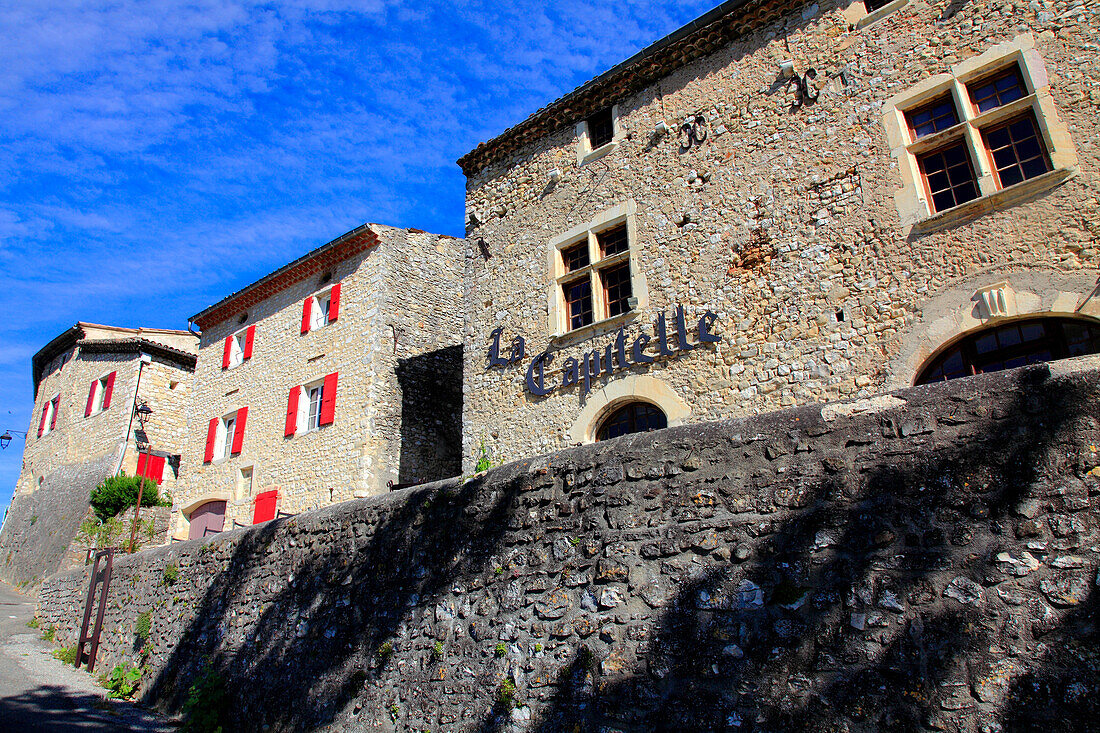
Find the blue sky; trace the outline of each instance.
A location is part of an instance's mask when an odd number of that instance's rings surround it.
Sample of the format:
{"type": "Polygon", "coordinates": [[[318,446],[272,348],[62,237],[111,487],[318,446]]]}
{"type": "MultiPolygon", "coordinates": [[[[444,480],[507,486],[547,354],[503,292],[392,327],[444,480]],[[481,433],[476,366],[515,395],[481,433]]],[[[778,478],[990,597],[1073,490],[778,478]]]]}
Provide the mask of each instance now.
{"type": "MultiPolygon", "coordinates": [[[[716,5],[717,0],[652,4],[628,0],[611,5],[565,0],[548,4],[533,2],[398,3],[379,0],[258,3],[206,0],[191,3],[37,0],[0,6],[0,269],[0,429],[27,430],[32,409],[31,355],[77,320],[132,327],[185,328],[188,316],[309,250],[367,221],[462,235],[464,178],[455,162],[463,153],[716,5]]],[[[21,464],[21,438],[0,454],[0,506],[7,508],[21,464]]]]}

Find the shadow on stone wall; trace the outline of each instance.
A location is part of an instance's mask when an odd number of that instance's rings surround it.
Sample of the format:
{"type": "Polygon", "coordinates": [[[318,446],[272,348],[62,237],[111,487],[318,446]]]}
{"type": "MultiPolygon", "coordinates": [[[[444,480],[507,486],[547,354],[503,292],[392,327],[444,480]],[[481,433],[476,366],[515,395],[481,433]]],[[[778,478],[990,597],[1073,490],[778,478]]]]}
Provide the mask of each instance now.
{"type": "Polygon", "coordinates": [[[335,544],[318,534],[316,545],[298,548],[310,556],[299,565],[289,558],[286,567],[293,580],[255,612],[258,616],[247,638],[225,640],[228,612],[242,610],[233,604],[259,584],[281,585],[282,578],[253,573],[274,552],[294,550],[272,544],[278,524],[274,521],[246,535],[234,549],[224,571],[214,579],[197,610],[196,618],[144,697],[174,711],[182,708],[188,687],[210,666],[232,693],[233,709],[225,712],[231,729],[257,729],[266,724],[289,730],[311,729],[327,723],[372,680],[378,681],[387,667],[401,664],[402,640],[408,637],[404,617],[412,607],[431,608],[437,595],[448,590],[456,578],[480,574],[510,529],[525,477],[519,476],[498,491],[483,491],[484,476],[465,484],[405,491],[394,509],[365,515],[335,544]],[[332,586],[347,588],[345,593],[332,593],[332,586]],[[254,682],[262,677],[262,689],[254,682]]]}
{"type": "Polygon", "coordinates": [[[464,483],[452,480],[277,521],[177,550],[194,565],[191,588],[144,590],[173,556],[170,547],[118,564],[119,592],[140,595],[128,604],[133,616],[147,603],[175,617],[177,593],[192,620],[180,636],[174,629],[144,699],[178,712],[194,682],[212,669],[225,693],[226,730],[309,730],[328,725],[356,730],[481,730],[596,731],[703,730],[924,731],[1088,730],[1099,718],[1096,564],[1100,384],[1097,371],[1053,378],[1047,366],[901,392],[880,412],[825,421],[821,406],[628,437],[504,467],[464,483]],[[517,709],[504,696],[506,681],[515,683],[517,709]]]}
{"type": "MultiPolygon", "coordinates": [[[[1097,700],[1100,660],[1096,594],[1089,574],[1062,574],[1043,581],[1041,593],[1028,593],[1007,579],[1028,569],[1019,552],[1006,562],[995,561],[1004,540],[1040,536],[1033,501],[1079,502],[1089,494],[1079,477],[1089,467],[1057,451],[1098,441],[1095,390],[1063,380],[1052,383],[1046,365],[1021,372],[1018,399],[1009,409],[983,410],[981,403],[957,407],[981,415],[968,439],[927,452],[920,437],[933,426],[884,420],[884,429],[914,436],[907,449],[888,453],[874,465],[856,470],[842,454],[820,456],[810,447],[792,467],[806,479],[779,504],[804,509],[774,528],[765,514],[746,534],[765,538],[743,564],[732,563],[685,575],[633,668],[622,668],[614,650],[620,639],[605,637],[595,650],[585,647],[568,665],[537,730],[670,730],[1079,731],[1093,728],[1100,710],[1097,700]],[[1041,638],[1039,660],[1029,659],[1025,648],[1028,637],[1041,638]],[[1059,619],[1050,606],[1076,608],[1059,619]]],[[[1076,551],[1080,540],[1068,519],[1057,541],[1033,545],[1035,555],[1076,551]]],[[[877,439],[849,440],[843,448],[860,453],[877,439]]],[[[503,718],[488,720],[483,730],[500,729],[503,718]]],[[[1086,564],[1078,558],[1065,560],[1073,568],[1086,564]]]]}
{"type": "Polygon", "coordinates": [[[462,442],[461,433],[462,409],[463,345],[455,345],[399,361],[396,371],[402,399],[400,435],[401,439],[398,482],[404,484],[424,483],[459,475],[462,470],[462,442]]]}

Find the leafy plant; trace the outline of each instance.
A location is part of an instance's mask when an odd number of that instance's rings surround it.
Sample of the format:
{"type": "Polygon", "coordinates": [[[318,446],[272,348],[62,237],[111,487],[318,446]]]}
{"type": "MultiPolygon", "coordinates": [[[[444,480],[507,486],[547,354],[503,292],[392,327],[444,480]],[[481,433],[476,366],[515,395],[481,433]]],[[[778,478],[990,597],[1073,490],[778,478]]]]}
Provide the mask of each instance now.
{"type": "Polygon", "coordinates": [[[502,641],[495,646],[494,652],[495,656],[499,658],[505,656],[507,652],[507,647],[502,641]]]}
{"type": "Polygon", "coordinates": [[[37,616],[28,621],[26,625],[31,628],[36,629],[40,627],[40,622],[37,616]]]}
{"type": "Polygon", "coordinates": [[[142,675],[142,669],[128,664],[117,664],[110,673],[101,678],[101,682],[108,691],[108,697],[114,699],[130,699],[138,689],[142,675]]]}
{"type": "Polygon", "coordinates": [[[495,464],[492,458],[492,454],[491,449],[486,447],[483,439],[479,442],[478,456],[475,465],[475,472],[479,473],[493,468],[495,464]]]}
{"type": "Polygon", "coordinates": [[[146,610],[138,616],[135,625],[135,635],[143,646],[148,639],[151,632],[151,610],[146,610]]]}
{"type": "Polygon", "coordinates": [[[437,640],[432,647],[431,656],[434,661],[441,661],[444,656],[444,645],[441,640],[437,640]]]}
{"type": "Polygon", "coordinates": [[[399,703],[395,701],[390,705],[389,709],[389,713],[392,720],[394,723],[398,720],[400,709],[399,703]]]}
{"type": "Polygon", "coordinates": [[[388,660],[393,654],[394,650],[391,642],[387,641],[378,646],[377,655],[384,661],[388,660]]]}
{"type": "Polygon", "coordinates": [[[498,688],[497,693],[497,703],[502,707],[509,710],[515,707],[516,703],[516,687],[514,682],[510,678],[505,677],[498,688]]]}
{"type": "Polygon", "coordinates": [[[223,721],[228,703],[224,680],[207,662],[197,679],[188,690],[182,709],[184,722],[180,729],[181,733],[221,733],[223,729],[223,721]]]}
{"type": "MultiPolygon", "coordinates": [[[[141,478],[128,476],[123,473],[109,478],[92,490],[89,501],[99,520],[105,522],[128,508],[136,505],[141,478]]],[[[167,495],[161,498],[156,483],[146,477],[142,498],[142,506],[148,507],[159,506],[171,506],[170,499],[167,495]]]]}
{"type": "Polygon", "coordinates": [[[43,631],[41,638],[46,641],[51,643],[55,642],[55,639],[57,630],[57,626],[50,626],[43,631]]]}
{"type": "Polygon", "coordinates": [[[38,516],[36,515],[32,515],[29,520],[29,524],[33,526],[36,522],[38,518],[38,516]]]}
{"type": "Polygon", "coordinates": [[[179,571],[178,566],[174,563],[169,563],[164,569],[162,577],[162,584],[166,586],[172,586],[179,580],[179,571]]]}
{"type": "Polygon", "coordinates": [[[53,657],[63,662],[68,665],[72,665],[75,663],[77,654],[77,647],[64,647],[55,649],[51,652],[53,657]]]}

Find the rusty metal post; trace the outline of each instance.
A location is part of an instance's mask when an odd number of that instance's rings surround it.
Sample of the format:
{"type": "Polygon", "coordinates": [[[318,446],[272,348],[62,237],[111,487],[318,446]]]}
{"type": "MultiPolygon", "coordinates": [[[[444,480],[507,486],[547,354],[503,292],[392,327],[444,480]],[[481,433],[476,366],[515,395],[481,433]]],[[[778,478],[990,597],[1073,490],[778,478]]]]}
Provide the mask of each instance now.
{"type": "Polygon", "coordinates": [[[139,486],[139,491],[132,524],[131,535],[128,548],[128,552],[132,554],[134,551],[135,539],[139,521],[143,495],[143,491],[146,478],[151,457],[151,445],[146,441],[145,460],[141,474],[139,486]]]}

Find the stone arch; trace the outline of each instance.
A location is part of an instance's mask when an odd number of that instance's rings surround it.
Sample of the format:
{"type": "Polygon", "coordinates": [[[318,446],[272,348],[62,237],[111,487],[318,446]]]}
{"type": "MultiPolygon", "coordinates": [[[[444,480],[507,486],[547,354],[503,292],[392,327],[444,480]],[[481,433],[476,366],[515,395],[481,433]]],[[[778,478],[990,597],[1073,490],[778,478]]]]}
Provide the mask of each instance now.
{"type": "Polygon", "coordinates": [[[596,431],[604,418],[616,409],[631,401],[643,401],[654,405],[663,411],[670,427],[682,424],[691,413],[690,406],[666,383],[647,375],[632,375],[613,381],[588,396],[585,406],[569,431],[570,443],[594,443],[596,431]]]}
{"type": "Polygon", "coordinates": [[[1011,270],[1003,268],[992,268],[981,273],[954,281],[922,305],[919,317],[900,337],[900,348],[887,366],[885,389],[896,389],[911,386],[923,367],[950,345],[969,334],[988,326],[1023,318],[1047,316],[1100,318],[1100,297],[1094,272],[1085,271],[1065,272],[1049,270],[1011,270]]]}

